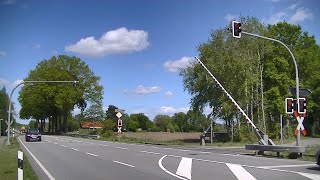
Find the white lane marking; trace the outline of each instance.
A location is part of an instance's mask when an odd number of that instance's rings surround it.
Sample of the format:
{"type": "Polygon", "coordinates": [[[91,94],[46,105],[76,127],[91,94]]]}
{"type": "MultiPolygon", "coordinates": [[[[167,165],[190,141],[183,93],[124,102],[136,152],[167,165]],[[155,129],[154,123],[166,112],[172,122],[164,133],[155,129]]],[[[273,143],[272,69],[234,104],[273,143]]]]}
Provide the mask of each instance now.
{"type": "Polygon", "coordinates": [[[179,151],[187,152],[191,150],[189,150],[179,149],[179,151]]]}
{"type": "Polygon", "coordinates": [[[128,148],[118,147],[114,147],[116,148],[126,150],[128,148]]]}
{"type": "Polygon", "coordinates": [[[153,152],[147,151],[139,151],[143,153],[154,154],[158,155],[162,153],[153,152]]]}
{"type": "Polygon", "coordinates": [[[300,172],[297,174],[299,174],[306,177],[311,179],[314,180],[320,180],[320,175],[316,174],[304,173],[300,172]]]}
{"type": "Polygon", "coordinates": [[[21,143],[31,156],[33,158],[43,171],[48,177],[50,180],[55,180],[55,179],[50,173],[42,164],[30,151],[21,140],[22,139],[18,138],[21,143]]]}
{"type": "Polygon", "coordinates": [[[121,162],[120,161],[116,161],[114,160],[113,162],[127,166],[132,167],[134,168],[135,166],[121,162]]]}
{"type": "Polygon", "coordinates": [[[72,150],[79,151],[79,150],[75,148],[71,148],[72,150]]]}
{"type": "Polygon", "coordinates": [[[284,172],[298,174],[309,178],[313,180],[320,180],[320,175],[316,174],[306,173],[294,171],[279,169],[266,168],[262,167],[254,167],[252,168],[263,169],[275,171],[282,172],[284,172]]]}
{"type": "Polygon", "coordinates": [[[98,156],[98,155],[86,152],[86,154],[96,157],[98,156]]]}
{"type": "Polygon", "coordinates": [[[191,180],[192,164],[192,160],[191,158],[183,157],[182,158],[177,169],[176,174],[187,178],[187,179],[191,180]]]}
{"type": "Polygon", "coordinates": [[[240,165],[236,164],[226,163],[226,164],[228,167],[233,173],[237,178],[239,180],[256,180],[256,178],[254,177],[240,165]]]}
{"type": "Polygon", "coordinates": [[[162,148],[168,150],[172,150],[174,148],[162,148]]]}
{"type": "Polygon", "coordinates": [[[60,145],[63,147],[68,147],[65,145],[60,145]]]}
{"type": "Polygon", "coordinates": [[[210,152],[200,152],[198,153],[208,154],[212,152],[210,152]]]}
{"type": "Polygon", "coordinates": [[[188,179],[181,177],[171,172],[164,168],[162,164],[162,160],[166,157],[168,156],[166,155],[165,155],[159,159],[158,164],[161,169],[172,176],[173,176],[179,179],[184,180],[188,180],[188,179]]]}
{"type": "Polygon", "coordinates": [[[297,164],[295,165],[286,165],[272,166],[261,166],[261,168],[279,168],[294,167],[298,167],[309,166],[313,166],[316,164],[297,164]]]}
{"type": "Polygon", "coordinates": [[[59,143],[53,143],[57,145],[59,143]]]}

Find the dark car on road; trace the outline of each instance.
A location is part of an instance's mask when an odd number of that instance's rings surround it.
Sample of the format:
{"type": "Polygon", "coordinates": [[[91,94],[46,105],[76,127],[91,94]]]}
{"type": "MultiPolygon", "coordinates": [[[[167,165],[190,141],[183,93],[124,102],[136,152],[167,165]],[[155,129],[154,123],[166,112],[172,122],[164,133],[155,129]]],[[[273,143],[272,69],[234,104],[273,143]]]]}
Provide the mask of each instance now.
{"type": "Polygon", "coordinates": [[[34,128],[31,128],[27,130],[25,135],[25,139],[27,142],[30,141],[41,141],[41,134],[38,129],[34,128]]]}

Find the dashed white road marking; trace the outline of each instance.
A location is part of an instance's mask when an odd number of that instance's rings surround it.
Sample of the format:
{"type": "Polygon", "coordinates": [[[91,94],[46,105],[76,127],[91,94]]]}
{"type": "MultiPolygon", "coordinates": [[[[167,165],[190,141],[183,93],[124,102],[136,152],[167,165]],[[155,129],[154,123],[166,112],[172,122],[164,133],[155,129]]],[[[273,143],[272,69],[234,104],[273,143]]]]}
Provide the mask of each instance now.
{"type": "Polygon", "coordinates": [[[72,150],[79,151],[79,150],[75,148],[71,148],[72,150]]]}
{"type": "Polygon", "coordinates": [[[208,154],[212,152],[210,152],[200,152],[198,153],[208,154]]]}
{"type": "Polygon", "coordinates": [[[98,155],[86,152],[86,154],[96,157],[98,156],[98,155]]]}
{"type": "Polygon", "coordinates": [[[309,166],[313,166],[316,164],[297,164],[295,165],[285,165],[271,166],[261,166],[261,168],[279,168],[294,167],[298,167],[309,166]]]}
{"type": "Polygon", "coordinates": [[[125,163],[119,161],[115,161],[115,159],[113,162],[127,166],[132,167],[134,168],[135,166],[125,163]]]}
{"type": "Polygon", "coordinates": [[[63,147],[68,147],[65,145],[60,145],[63,147]]]}
{"type": "Polygon", "coordinates": [[[192,160],[191,158],[183,157],[182,158],[177,169],[176,174],[182,176],[182,177],[186,177],[187,179],[191,180],[192,164],[192,160]]]}
{"type": "Polygon", "coordinates": [[[180,150],[178,151],[188,152],[191,150],[178,149],[180,150]]]}
{"type": "Polygon", "coordinates": [[[239,180],[256,180],[256,178],[254,177],[240,165],[236,164],[226,163],[226,164],[228,167],[233,173],[237,178],[239,180]]]}
{"type": "Polygon", "coordinates": [[[143,153],[154,154],[158,155],[162,153],[153,152],[147,151],[139,151],[143,153]]]}
{"type": "Polygon", "coordinates": [[[116,148],[126,150],[128,148],[118,147],[114,147],[116,148]]]}

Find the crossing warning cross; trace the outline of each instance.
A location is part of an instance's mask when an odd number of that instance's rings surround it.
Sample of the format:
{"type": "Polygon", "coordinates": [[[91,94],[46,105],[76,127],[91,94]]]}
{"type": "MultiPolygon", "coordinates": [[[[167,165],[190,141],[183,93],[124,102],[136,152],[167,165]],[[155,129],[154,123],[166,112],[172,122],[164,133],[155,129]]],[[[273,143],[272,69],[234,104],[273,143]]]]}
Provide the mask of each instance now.
{"type": "Polygon", "coordinates": [[[306,136],[307,133],[306,132],[305,128],[303,124],[304,119],[303,115],[302,117],[299,116],[297,112],[295,112],[294,115],[298,122],[298,125],[296,129],[294,134],[297,136],[301,128],[301,130],[303,135],[306,136]]]}

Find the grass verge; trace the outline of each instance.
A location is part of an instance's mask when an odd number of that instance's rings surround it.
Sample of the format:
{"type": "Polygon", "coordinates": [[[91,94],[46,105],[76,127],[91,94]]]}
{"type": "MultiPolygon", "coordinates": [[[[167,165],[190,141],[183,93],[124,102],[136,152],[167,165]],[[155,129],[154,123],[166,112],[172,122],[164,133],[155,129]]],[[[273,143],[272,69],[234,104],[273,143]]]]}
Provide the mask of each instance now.
{"type": "MultiPolygon", "coordinates": [[[[3,144],[5,143],[1,142],[0,147],[0,173],[1,177],[0,179],[5,180],[10,180],[17,179],[17,167],[18,169],[17,160],[17,150],[21,150],[18,143],[16,138],[10,138],[11,145],[9,146],[3,144]]],[[[29,163],[25,155],[24,154],[23,161],[24,179],[27,180],[38,180],[38,179],[37,175],[33,172],[32,168],[29,163]]]]}
{"type": "MultiPolygon", "coordinates": [[[[307,146],[305,149],[305,153],[300,157],[301,156],[296,156],[293,154],[287,153],[289,152],[284,152],[280,153],[280,154],[279,158],[288,159],[295,159],[297,158],[298,160],[307,161],[316,162],[315,158],[316,152],[320,150],[320,145],[316,145],[318,146],[307,146]]],[[[277,153],[275,152],[265,152],[265,156],[270,157],[277,157],[277,153]]]]}

